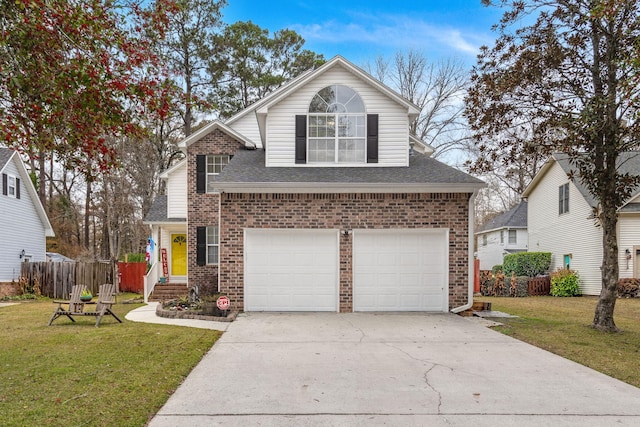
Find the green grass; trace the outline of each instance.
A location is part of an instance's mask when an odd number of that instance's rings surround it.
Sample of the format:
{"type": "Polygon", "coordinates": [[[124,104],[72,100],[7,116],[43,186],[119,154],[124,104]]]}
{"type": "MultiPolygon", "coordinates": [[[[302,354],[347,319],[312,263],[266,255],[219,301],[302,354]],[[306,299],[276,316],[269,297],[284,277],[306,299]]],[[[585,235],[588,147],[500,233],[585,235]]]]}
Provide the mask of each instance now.
{"type": "Polygon", "coordinates": [[[592,322],[598,297],[556,298],[550,297],[506,298],[480,297],[476,300],[492,302],[492,310],[500,311],[520,316],[513,319],[495,319],[506,326],[494,328],[501,332],[579,363],[640,388],[640,299],[617,299],[614,320],[621,332],[617,333],[609,333],[601,332],[590,327],[592,322]]]}
{"type": "MultiPolygon", "coordinates": [[[[65,317],[58,318],[49,328],[47,324],[55,306],[49,299],[0,308],[0,416],[0,426],[143,426],[160,408],[181,382],[221,335],[218,331],[173,326],[130,322],[124,318],[125,314],[142,304],[116,304],[113,311],[124,321],[121,325],[111,316],[105,316],[99,328],[95,328],[95,317],[76,317],[76,324],[65,317]]],[[[118,296],[119,302],[127,297],[118,296]]]]}

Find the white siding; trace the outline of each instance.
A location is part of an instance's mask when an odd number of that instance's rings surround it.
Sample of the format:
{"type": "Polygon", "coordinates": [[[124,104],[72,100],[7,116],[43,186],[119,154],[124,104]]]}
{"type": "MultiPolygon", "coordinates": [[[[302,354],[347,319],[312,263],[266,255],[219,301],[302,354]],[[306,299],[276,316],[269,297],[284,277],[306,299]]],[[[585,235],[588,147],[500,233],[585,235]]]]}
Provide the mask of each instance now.
{"type": "Polygon", "coordinates": [[[477,256],[480,261],[480,270],[491,270],[496,265],[503,264],[505,252],[506,250],[517,251],[526,251],[528,243],[528,234],[526,229],[516,229],[516,244],[509,244],[509,227],[504,229],[491,231],[477,235],[477,256]],[[483,234],[487,234],[487,245],[483,247],[483,234]],[[504,239],[501,244],[500,236],[501,230],[504,234],[504,239]]]}
{"type": "Polygon", "coordinates": [[[44,226],[37,212],[30,194],[26,187],[30,182],[19,176],[19,171],[14,163],[16,156],[7,165],[2,172],[20,178],[20,199],[5,196],[0,193],[0,235],[2,239],[0,246],[0,282],[8,282],[19,279],[21,263],[20,254],[23,249],[31,262],[41,262],[46,260],[46,242],[44,226]]]}
{"type": "Polygon", "coordinates": [[[409,131],[408,114],[407,109],[402,107],[382,93],[342,68],[337,68],[328,71],[299,89],[277,104],[270,107],[267,119],[267,166],[295,166],[295,115],[307,113],[310,102],[314,95],[321,89],[330,85],[336,84],[349,86],[360,95],[365,105],[366,114],[379,114],[379,157],[378,164],[371,164],[367,166],[408,166],[409,131]]]}
{"type": "Polygon", "coordinates": [[[640,255],[637,254],[640,249],[640,213],[635,213],[631,214],[620,214],[618,222],[618,237],[619,259],[619,277],[622,278],[640,277],[640,255]],[[628,261],[625,251],[627,248],[630,253],[630,258],[628,261]]]}
{"type": "Polygon", "coordinates": [[[477,256],[480,261],[480,270],[491,270],[496,265],[503,264],[503,259],[504,245],[500,243],[500,230],[479,234],[477,236],[477,256]],[[483,245],[483,235],[487,235],[487,246],[483,245]]]}
{"type": "Polygon", "coordinates": [[[589,218],[592,214],[592,210],[573,183],[569,184],[569,213],[559,215],[558,201],[560,185],[569,182],[566,174],[558,164],[554,163],[528,198],[528,215],[529,251],[552,252],[552,270],[563,267],[564,254],[572,254],[571,268],[579,273],[582,293],[589,295],[599,295],[601,287],[602,235],[600,228],[595,227],[594,220],[589,218]]]}
{"type": "Polygon", "coordinates": [[[183,162],[182,166],[173,171],[169,176],[167,183],[167,214],[168,218],[187,218],[187,173],[186,162],[183,162]]]}
{"type": "Polygon", "coordinates": [[[228,126],[245,137],[252,141],[258,148],[262,148],[262,143],[259,130],[258,122],[255,113],[252,111],[232,123],[228,124],[228,126]]]}

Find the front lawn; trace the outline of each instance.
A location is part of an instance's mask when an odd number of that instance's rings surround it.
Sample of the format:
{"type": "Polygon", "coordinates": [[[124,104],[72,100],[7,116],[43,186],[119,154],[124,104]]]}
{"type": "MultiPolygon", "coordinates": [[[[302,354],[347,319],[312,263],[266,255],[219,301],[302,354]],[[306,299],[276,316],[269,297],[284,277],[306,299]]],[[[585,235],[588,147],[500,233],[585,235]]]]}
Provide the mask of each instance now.
{"type": "Polygon", "coordinates": [[[116,304],[112,310],[124,321],[121,325],[111,316],[105,316],[99,328],[95,328],[95,317],[76,317],[75,325],[66,317],[59,318],[49,328],[47,324],[55,307],[48,299],[0,308],[0,426],[143,426],[160,408],[181,382],[220,336],[220,332],[210,330],[131,322],[124,318],[125,314],[142,304],[116,304]]]}
{"type": "Polygon", "coordinates": [[[589,327],[592,322],[598,297],[557,298],[553,297],[502,298],[488,297],[477,297],[476,300],[492,302],[492,310],[500,311],[520,316],[512,319],[495,319],[506,326],[494,328],[501,332],[579,363],[640,388],[640,299],[617,299],[614,319],[618,327],[623,332],[613,334],[600,332],[589,327]]]}

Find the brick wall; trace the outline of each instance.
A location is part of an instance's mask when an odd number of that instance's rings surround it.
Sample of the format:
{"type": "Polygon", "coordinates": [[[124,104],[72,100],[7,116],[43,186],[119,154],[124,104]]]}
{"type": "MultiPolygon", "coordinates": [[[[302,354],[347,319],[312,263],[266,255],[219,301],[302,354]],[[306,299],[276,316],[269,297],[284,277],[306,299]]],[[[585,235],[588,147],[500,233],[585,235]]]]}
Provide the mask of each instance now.
{"type": "MultiPolygon", "coordinates": [[[[449,228],[449,307],[453,308],[465,304],[468,298],[468,205],[470,194],[450,193],[418,194],[225,194],[221,196],[220,248],[221,252],[220,288],[230,297],[234,309],[242,310],[244,305],[244,253],[243,228],[369,229],[416,228],[449,228]]],[[[341,312],[351,312],[353,307],[351,236],[340,236],[340,289],[339,304],[341,312]]]]}
{"type": "Polygon", "coordinates": [[[241,146],[241,143],[218,129],[215,130],[189,146],[187,151],[188,195],[188,224],[187,228],[188,254],[188,281],[189,285],[217,284],[218,272],[218,266],[210,265],[198,266],[196,259],[196,228],[202,226],[212,226],[218,224],[219,195],[211,193],[200,194],[196,193],[196,155],[234,155],[241,146]]]}

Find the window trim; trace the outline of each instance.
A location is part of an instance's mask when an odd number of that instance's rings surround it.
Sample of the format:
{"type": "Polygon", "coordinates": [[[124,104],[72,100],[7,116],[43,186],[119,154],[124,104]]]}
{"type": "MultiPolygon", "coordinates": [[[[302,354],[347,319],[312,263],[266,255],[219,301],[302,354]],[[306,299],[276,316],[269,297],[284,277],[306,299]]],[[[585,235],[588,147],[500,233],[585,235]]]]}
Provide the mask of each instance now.
{"type": "Polygon", "coordinates": [[[513,229],[509,229],[508,232],[508,244],[512,245],[513,244],[517,244],[517,230],[513,229]],[[512,240],[512,236],[513,234],[513,238],[512,240]]]}
{"type": "Polygon", "coordinates": [[[487,240],[487,236],[488,235],[484,234],[482,236],[482,246],[487,246],[488,238],[487,240]]]}

